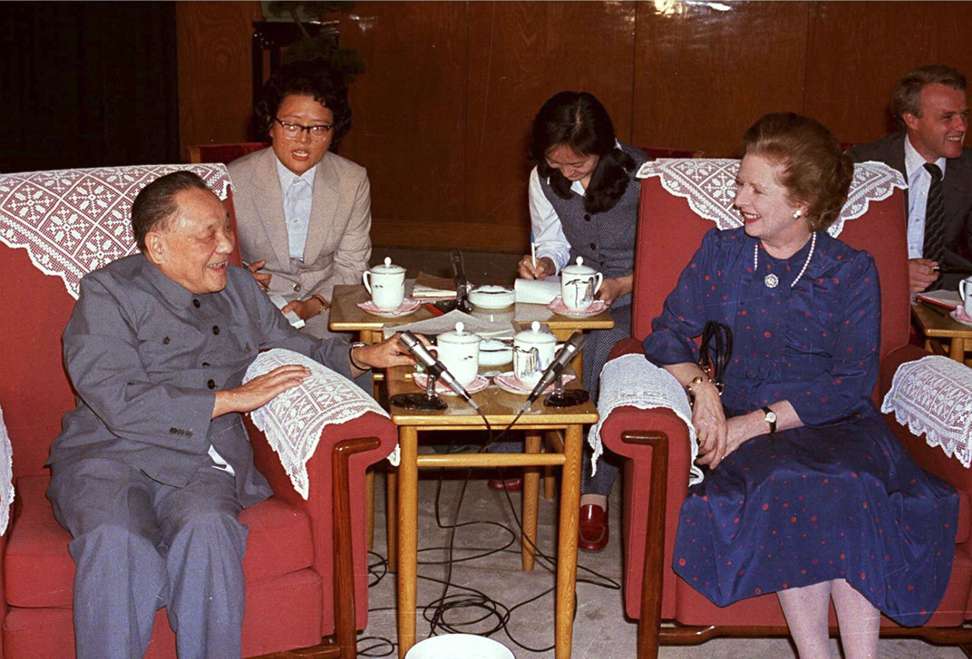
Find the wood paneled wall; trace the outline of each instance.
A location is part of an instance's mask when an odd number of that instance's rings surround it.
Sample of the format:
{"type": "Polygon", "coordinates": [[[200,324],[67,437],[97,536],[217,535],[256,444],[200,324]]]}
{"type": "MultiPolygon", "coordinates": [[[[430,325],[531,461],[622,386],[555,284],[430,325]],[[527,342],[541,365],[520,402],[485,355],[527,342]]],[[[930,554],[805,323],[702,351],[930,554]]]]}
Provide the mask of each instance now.
{"type": "MultiPolygon", "coordinates": [[[[702,150],[714,156],[735,154],[743,131],[765,111],[792,110],[820,118],[846,143],[873,140],[888,130],[885,108],[894,82],[907,70],[923,63],[946,62],[972,75],[972,49],[967,48],[972,3],[928,2],[713,2],[688,5],[677,0],[646,2],[356,2],[342,20],[342,46],[358,49],[368,68],[352,88],[354,127],[342,146],[342,154],[366,166],[371,176],[375,244],[520,252],[528,240],[526,138],[533,115],[545,99],[560,89],[587,89],[599,97],[611,113],[621,140],[637,145],[702,150]]],[[[260,14],[258,3],[179,3],[181,125],[183,143],[244,140],[249,103],[249,21],[260,14]]]]}

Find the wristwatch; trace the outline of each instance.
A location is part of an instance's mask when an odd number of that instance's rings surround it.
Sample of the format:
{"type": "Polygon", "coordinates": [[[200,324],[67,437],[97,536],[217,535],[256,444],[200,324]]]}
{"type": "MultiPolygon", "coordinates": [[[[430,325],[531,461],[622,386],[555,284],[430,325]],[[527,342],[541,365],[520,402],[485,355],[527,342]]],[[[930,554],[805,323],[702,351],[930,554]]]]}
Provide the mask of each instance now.
{"type": "Polygon", "coordinates": [[[777,415],[772,409],[767,406],[761,408],[764,413],[764,421],[768,424],[769,428],[769,434],[772,434],[776,432],[777,424],[777,415]]]}

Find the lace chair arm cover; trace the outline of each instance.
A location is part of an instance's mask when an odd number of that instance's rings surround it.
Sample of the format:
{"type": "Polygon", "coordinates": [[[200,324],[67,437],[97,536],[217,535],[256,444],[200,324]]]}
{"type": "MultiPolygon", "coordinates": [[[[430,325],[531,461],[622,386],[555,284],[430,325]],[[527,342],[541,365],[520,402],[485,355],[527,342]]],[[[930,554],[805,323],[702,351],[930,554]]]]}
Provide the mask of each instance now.
{"type": "Polygon", "coordinates": [[[929,446],[941,448],[947,456],[955,458],[967,469],[972,463],[972,370],[963,364],[942,356],[929,356],[901,364],[895,372],[890,389],[884,399],[881,408],[882,413],[893,413],[899,423],[908,427],[916,437],[924,432],[926,442],[929,446]]]}
{"type": "MultiPolygon", "coordinates": [[[[662,187],[672,195],[686,199],[692,210],[701,217],[714,222],[722,230],[743,226],[741,220],[734,208],[735,182],[740,160],[732,159],[706,159],[702,158],[676,159],[663,159],[644,162],[636,174],[637,178],[659,177],[662,187]]],[[[847,199],[838,218],[827,231],[834,237],[839,236],[845,221],[855,219],[866,213],[870,201],[878,201],[888,198],[896,188],[905,189],[907,185],[902,173],[881,162],[870,161],[855,164],[853,178],[847,199]]]]}
{"type": "MultiPolygon", "coordinates": [[[[351,381],[317,362],[296,352],[282,349],[275,349],[260,354],[249,367],[244,378],[245,383],[278,367],[289,364],[297,364],[307,367],[312,374],[299,385],[279,395],[267,404],[250,413],[253,424],[265,434],[268,444],[277,454],[296,491],[306,500],[309,494],[309,481],[306,464],[315,453],[324,427],[333,424],[342,424],[370,412],[389,418],[387,412],[373,399],[351,381]]],[[[398,446],[388,458],[392,464],[397,465],[398,446]]]]}
{"type": "Polygon", "coordinates": [[[2,408],[0,408],[0,535],[5,534],[9,521],[9,513],[13,503],[15,495],[13,483],[12,460],[13,448],[4,422],[2,408]]]}
{"type": "Polygon", "coordinates": [[[689,437],[691,462],[689,480],[691,486],[703,480],[702,470],[694,463],[698,453],[697,437],[691,421],[691,410],[685,390],[669,372],[651,363],[641,354],[626,354],[606,363],[601,372],[598,412],[599,420],[589,431],[588,442],[593,452],[592,463],[592,474],[596,473],[598,457],[604,452],[600,432],[605,421],[615,408],[627,406],[642,409],[664,408],[672,410],[686,425],[689,437]]]}

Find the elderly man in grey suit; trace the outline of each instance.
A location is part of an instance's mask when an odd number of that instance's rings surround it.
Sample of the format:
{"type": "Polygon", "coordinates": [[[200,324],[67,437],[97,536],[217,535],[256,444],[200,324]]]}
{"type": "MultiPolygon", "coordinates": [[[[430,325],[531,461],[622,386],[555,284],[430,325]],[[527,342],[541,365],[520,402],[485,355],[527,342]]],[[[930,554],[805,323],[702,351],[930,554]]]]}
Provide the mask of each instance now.
{"type": "Polygon", "coordinates": [[[969,116],[964,75],[952,68],[941,65],[927,65],[908,73],[898,84],[892,96],[891,111],[903,131],[869,144],[854,146],[849,153],[858,162],[872,160],[881,161],[898,170],[905,176],[909,186],[907,198],[910,287],[913,292],[942,287],[954,290],[958,281],[972,271],[972,151],[963,147],[969,116]]]}
{"type": "Polygon", "coordinates": [[[258,408],[308,376],[306,368],[286,365],[242,385],[244,371],[260,350],[279,346],[305,354],[348,376],[363,369],[411,362],[395,339],[367,347],[313,339],[292,329],[249,273],[228,263],[235,239],[226,209],[195,173],[179,172],[158,179],[142,190],[132,206],[132,224],[140,253],[114,262],[82,278],[80,296],[64,334],[65,363],[80,400],[77,408],[65,416],[62,434],[54,441],[49,462],[53,475],[49,493],[57,519],[74,536],[69,549],[75,561],[74,614],[77,656],[102,658],[142,657],[150,640],[155,610],[166,605],[181,657],[238,657],[240,653],[246,528],[237,520],[240,510],[269,496],[269,485],[255,467],[241,414],[258,408]]]}

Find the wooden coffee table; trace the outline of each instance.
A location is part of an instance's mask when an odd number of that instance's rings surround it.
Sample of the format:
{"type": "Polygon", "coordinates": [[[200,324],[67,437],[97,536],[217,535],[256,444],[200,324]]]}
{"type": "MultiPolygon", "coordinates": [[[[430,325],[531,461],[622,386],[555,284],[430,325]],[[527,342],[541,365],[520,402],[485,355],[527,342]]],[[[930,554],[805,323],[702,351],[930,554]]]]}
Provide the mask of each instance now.
{"type": "Polygon", "coordinates": [[[949,316],[948,311],[919,302],[912,305],[912,314],[917,321],[925,340],[925,349],[936,354],[946,354],[952,359],[964,364],[966,351],[972,350],[972,327],[959,323],[949,316]]]}
{"type": "MultiPolygon", "coordinates": [[[[558,467],[562,469],[557,558],[555,613],[555,657],[565,659],[571,655],[576,570],[583,425],[597,422],[596,409],[591,402],[568,408],[548,407],[539,399],[521,417],[513,427],[527,431],[525,453],[486,453],[418,454],[419,432],[486,430],[483,418],[458,397],[447,396],[448,409],[440,411],[410,410],[391,405],[391,416],[398,429],[400,449],[400,464],[398,468],[398,549],[398,656],[403,657],[416,641],[416,610],[418,527],[417,487],[419,468],[470,468],[525,467],[523,495],[521,558],[524,569],[532,569],[537,529],[537,505],[539,493],[539,467],[558,467]],[[559,451],[540,453],[543,432],[555,430],[563,431],[563,443],[559,451]]],[[[473,396],[492,428],[500,431],[512,422],[526,398],[491,387],[473,396]]],[[[411,379],[411,367],[398,367],[389,370],[387,379],[389,395],[420,391],[411,379]]],[[[386,514],[394,517],[394,508],[390,507],[386,514]]]]}

